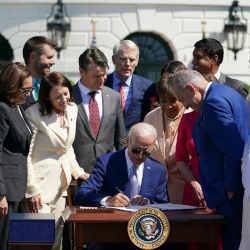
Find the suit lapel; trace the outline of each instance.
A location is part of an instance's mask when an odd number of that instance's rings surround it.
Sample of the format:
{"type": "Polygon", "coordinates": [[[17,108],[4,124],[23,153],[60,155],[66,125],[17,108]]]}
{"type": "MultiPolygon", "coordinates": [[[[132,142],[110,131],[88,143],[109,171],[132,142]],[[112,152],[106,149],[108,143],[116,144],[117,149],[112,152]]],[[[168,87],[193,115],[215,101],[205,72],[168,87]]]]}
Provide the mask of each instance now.
{"type": "Polygon", "coordinates": [[[64,148],[66,146],[66,142],[61,136],[59,132],[59,125],[57,121],[56,113],[54,112],[53,111],[52,115],[48,116],[44,116],[43,120],[47,126],[47,128],[45,127],[46,132],[50,138],[55,144],[59,144],[59,148],[60,147],[64,148]]]}
{"type": "Polygon", "coordinates": [[[142,88],[143,86],[144,85],[140,84],[140,80],[139,82],[137,76],[133,74],[131,82],[131,85],[129,89],[129,93],[131,97],[131,99],[130,106],[128,108],[126,113],[131,113],[132,109],[134,109],[134,103],[133,103],[136,98],[136,97],[140,98],[142,91],[143,93],[142,88]]]}
{"type": "Polygon", "coordinates": [[[105,87],[106,86],[113,89],[113,73],[111,74],[109,74],[105,83],[105,87]]]}
{"type": "Polygon", "coordinates": [[[107,114],[106,116],[108,108],[112,105],[109,94],[107,92],[105,88],[103,88],[102,91],[102,107],[103,109],[102,118],[100,122],[100,126],[99,131],[97,137],[98,139],[104,132],[105,134],[105,124],[109,122],[107,119],[108,119],[107,114]]]}
{"type": "Polygon", "coordinates": [[[27,127],[28,125],[29,131],[32,135],[32,127],[28,119],[27,118],[23,109],[21,106],[19,106],[20,110],[20,111],[22,114],[23,118],[26,123],[27,127]]]}
{"type": "MultiPolygon", "coordinates": [[[[26,127],[24,116],[23,115],[23,119],[22,117],[17,108],[17,107],[14,108],[15,110],[15,115],[13,116],[13,120],[16,120],[16,124],[19,124],[19,128],[23,133],[21,134],[31,137],[31,133],[32,129],[31,128],[29,132],[29,128],[28,130],[27,126],[30,126],[28,122],[26,127]]],[[[21,113],[23,114],[23,113],[20,108],[21,113]]],[[[13,108],[14,107],[10,107],[12,110],[13,108]]]]}
{"type": "Polygon", "coordinates": [[[225,84],[226,80],[226,76],[222,73],[221,74],[218,80],[219,80],[219,83],[224,84],[225,84]]]}
{"type": "Polygon", "coordinates": [[[142,194],[148,193],[147,190],[148,187],[150,187],[150,181],[152,177],[152,167],[149,160],[147,158],[145,162],[144,161],[143,177],[141,185],[140,193],[138,194],[144,195],[142,194]]]}
{"type": "Polygon", "coordinates": [[[95,140],[95,138],[91,128],[89,122],[88,118],[83,105],[82,103],[82,99],[79,87],[78,88],[78,84],[73,87],[73,93],[75,101],[75,102],[78,106],[78,115],[83,123],[86,131],[93,140],[95,140]]]}

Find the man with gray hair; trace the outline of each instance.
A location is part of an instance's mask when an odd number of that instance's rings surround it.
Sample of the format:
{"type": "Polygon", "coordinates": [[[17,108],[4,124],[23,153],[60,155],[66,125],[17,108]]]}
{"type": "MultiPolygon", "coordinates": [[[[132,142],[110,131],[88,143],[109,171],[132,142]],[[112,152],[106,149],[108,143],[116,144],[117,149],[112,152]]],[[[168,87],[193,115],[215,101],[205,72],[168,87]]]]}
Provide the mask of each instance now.
{"type": "Polygon", "coordinates": [[[139,60],[139,49],[137,45],[132,41],[128,40],[123,40],[114,46],[112,60],[115,66],[115,70],[112,74],[108,75],[105,85],[121,93],[123,111],[125,124],[128,133],[130,127],[134,124],[142,121],[147,112],[150,110],[150,102],[151,98],[155,96],[155,84],[152,83],[152,81],[142,77],[134,74],[135,69],[138,64],[139,60]]]}
{"type": "Polygon", "coordinates": [[[144,205],[148,203],[163,203],[168,202],[166,187],[166,171],[164,166],[150,158],[148,158],[153,148],[157,133],[154,127],[146,123],[139,123],[131,127],[128,135],[127,148],[120,151],[110,153],[99,157],[92,173],[87,181],[81,185],[76,194],[76,204],[96,206],[101,205],[125,207],[130,204],[137,205],[144,205]]]}
{"type": "Polygon", "coordinates": [[[243,147],[248,135],[247,118],[247,105],[243,97],[233,89],[225,85],[209,82],[197,71],[185,70],[175,74],[171,80],[170,85],[178,98],[186,107],[190,107],[199,112],[199,115],[195,124],[192,132],[199,158],[199,172],[201,184],[208,207],[224,215],[227,221],[222,230],[223,246],[223,250],[237,250],[241,239],[241,228],[242,208],[243,190],[241,180],[241,159],[243,152],[243,147]]]}

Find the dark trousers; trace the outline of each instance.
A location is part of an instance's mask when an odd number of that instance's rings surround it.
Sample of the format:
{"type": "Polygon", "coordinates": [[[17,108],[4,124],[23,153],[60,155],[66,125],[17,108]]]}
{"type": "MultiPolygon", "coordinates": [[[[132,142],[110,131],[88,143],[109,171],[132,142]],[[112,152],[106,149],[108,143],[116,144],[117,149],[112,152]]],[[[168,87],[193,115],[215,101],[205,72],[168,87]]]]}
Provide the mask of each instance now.
{"type": "Polygon", "coordinates": [[[226,222],[226,223],[222,228],[222,234],[223,250],[238,250],[241,238],[242,222],[242,217],[243,197],[243,193],[239,193],[241,194],[235,194],[231,200],[227,200],[224,204],[217,208],[216,207],[217,212],[225,216],[226,222]]]}
{"type": "Polygon", "coordinates": [[[4,216],[0,216],[0,250],[7,250],[8,239],[9,225],[9,218],[12,213],[16,213],[19,212],[20,208],[19,209],[20,202],[9,202],[8,200],[8,215],[4,216]]]}

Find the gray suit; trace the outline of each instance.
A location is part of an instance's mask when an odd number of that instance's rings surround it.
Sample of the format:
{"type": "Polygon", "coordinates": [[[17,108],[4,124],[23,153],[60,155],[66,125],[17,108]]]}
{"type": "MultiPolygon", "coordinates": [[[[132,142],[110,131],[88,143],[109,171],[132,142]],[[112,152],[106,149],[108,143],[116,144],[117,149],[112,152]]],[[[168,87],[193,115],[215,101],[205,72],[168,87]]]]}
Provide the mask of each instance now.
{"type": "Polygon", "coordinates": [[[115,150],[120,150],[125,147],[125,138],[126,134],[121,105],[121,99],[120,94],[111,89],[104,86],[102,90],[103,110],[102,118],[100,126],[99,132],[96,138],[94,136],[88,120],[88,118],[82,103],[82,99],[79,87],[76,84],[73,88],[73,94],[75,101],[78,106],[78,114],[76,128],[76,133],[75,140],[73,145],[77,161],[82,168],[87,172],[91,173],[96,162],[96,158],[103,154],[111,152],[115,150]]]}
{"type": "Polygon", "coordinates": [[[242,82],[236,79],[231,78],[226,75],[221,73],[221,75],[219,79],[218,79],[220,84],[221,83],[224,84],[232,88],[242,95],[245,99],[246,98],[248,94],[248,90],[246,86],[247,85],[242,82]]]}

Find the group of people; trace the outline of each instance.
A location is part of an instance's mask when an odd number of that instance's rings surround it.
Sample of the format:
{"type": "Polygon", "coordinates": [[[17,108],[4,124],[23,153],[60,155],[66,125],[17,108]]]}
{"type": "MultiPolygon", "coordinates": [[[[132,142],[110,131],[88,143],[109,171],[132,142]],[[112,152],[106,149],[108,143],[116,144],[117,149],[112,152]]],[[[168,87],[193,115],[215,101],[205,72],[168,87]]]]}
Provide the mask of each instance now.
{"type": "MultiPolygon", "coordinates": [[[[241,241],[240,250],[249,249],[248,231],[249,187],[249,143],[246,143],[248,135],[248,108],[245,99],[248,94],[246,85],[221,73],[220,65],[223,60],[223,47],[216,39],[203,39],[195,43],[193,55],[193,70],[189,70],[181,61],[171,61],[162,67],[161,78],[157,84],[133,73],[139,61],[139,47],[131,40],[123,40],[114,46],[112,60],[115,67],[114,72],[108,75],[108,60],[102,51],[97,48],[86,49],[79,57],[79,67],[80,79],[74,86],[62,73],[50,71],[54,63],[55,46],[47,37],[37,36],[29,39],[24,45],[23,54],[25,65],[18,63],[9,63],[1,69],[0,80],[0,235],[0,250],[7,249],[9,217],[14,212],[54,213],[57,223],[66,206],[67,189],[73,177],[80,180],[75,199],[76,204],[86,205],[123,206],[170,202],[205,207],[224,215],[228,223],[222,227],[222,245],[224,250],[238,250],[241,241]],[[243,218],[243,228],[241,224],[243,195],[242,175],[245,189],[243,218]],[[241,172],[241,159],[243,155],[242,173],[241,172]]],[[[60,240],[57,242],[52,249],[60,249],[60,240]]]]}

